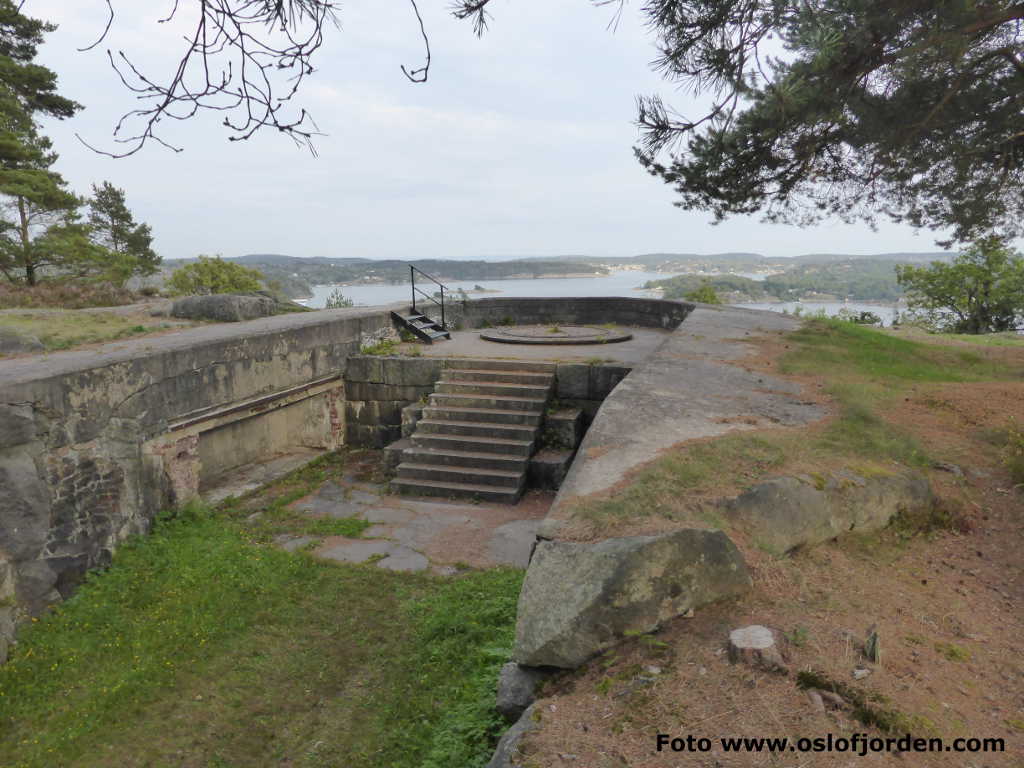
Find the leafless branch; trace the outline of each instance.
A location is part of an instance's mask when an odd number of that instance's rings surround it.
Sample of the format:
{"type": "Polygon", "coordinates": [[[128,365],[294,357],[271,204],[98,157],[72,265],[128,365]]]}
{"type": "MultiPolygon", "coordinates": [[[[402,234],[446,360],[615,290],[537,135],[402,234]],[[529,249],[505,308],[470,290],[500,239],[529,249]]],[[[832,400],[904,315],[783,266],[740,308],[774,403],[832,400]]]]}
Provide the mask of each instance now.
{"type": "MultiPolygon", "coordinates": [[[[246,141],[264,126],[275,129],[314,152],[312,137],[321,135],[310,115],[304,109],[286,110],[304,80],[315,72],[311,59],[323,42],[325,25],[336,22],[336,3],[331,0],[198,0],[198,20],[186,40],[186,51],[167,81],[150,78],[122,51],[107,51],[109,62],[126,88],[144,105],[125,114],[114,129],[115,142],[126,147],[123,151],[106,151],[78,139],[95,151],[115,158],[135,154],[151,140],[180,152],[157,133],[161,120],[186,120],[201,111],[225,112],[222,125],[230,131],[229,141],[246,141]]],[[[94,47],[107,38],[115,15],[112,4],[106,0],[110,13],[102,36],[84,51],[94,47]]],[[[169,14],[159,22],[171,22],[183,7],[175,0],[169,14]]],[[[425,79],[426,67],[415,71],[425,79]]]]}
{"type": "Polygon", "coordinates": [[[423,66],[417,69],[407,70],[405,66],[401,64],[401,70],[410,81],[416,83],[423,83],[427,81],[431,62],[431,54],[429,41],[419,9],[416,0],[410,0],[410,1],[418,22],[425,49],[425,62],[423,66]]]}

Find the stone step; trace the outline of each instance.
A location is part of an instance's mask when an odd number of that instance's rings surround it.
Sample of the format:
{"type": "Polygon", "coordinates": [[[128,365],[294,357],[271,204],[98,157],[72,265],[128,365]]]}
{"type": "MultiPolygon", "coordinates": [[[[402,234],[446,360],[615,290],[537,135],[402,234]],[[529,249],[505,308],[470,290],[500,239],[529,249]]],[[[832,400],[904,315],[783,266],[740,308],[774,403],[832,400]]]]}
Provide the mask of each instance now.
{"type": "Polygon", "coordinates": [[[533,440],[536,429],[535,425],[502,424],[476,421],[421,419],[417,424],[417,429],[425,433],[473,436],[491,436],[504,439],[521,440],[533,440]]]}
{"type": "Polygon", "coordinates": [[[436,384],[435,392],[446,394],[467,394],[476,395],[481,394],[525,398],[546,399],[550,390],[550,384],[537,385],[533,384],[507,383],[471,381],[441,381],[436,384]]]}
{"type": "Polygon", "coordinates": [[[547,402],[546,398],[522,398],[506,396],[439,393],[435,392],[429,396],[429,405],[434,407],[447,408],[476,408],[498,410],[525,411],[541,413],[547,402]]]}
{"type": "Polygon", "coordinates": [[[510,472],[488,469],[459,466],[422,464],[404,462],[398,466],[397,477],[401,480],[429,480],[447,483],[452,482],[517,489],[523,480],[523,474],[519,472],[510,472]]]}
{"type": "Polygon", "coordinates": [[[408,444],[404,447],[401,460],[419,464],[460,466],[484,469],[491,469],[509,472],[525,472],[528,468],[528,458],[523,456],[510,455],[485,452],[463,451],[422,447],[408,444]]]}
{"type": "Polygon", "coordinates": [[[517,502],[522,491],[521,487],[513,489],[478,484],[447,482],[428,480],[410,480],[396,479],[391,481],[391,488],[402,494],[430,496],[450,498],[470,498],[493,502],[513,504],[517,502]]]}
{"type": "Polygon", "coordinates": [[[447,368],[459,370],[484,370],[514,372],[537,372],[554,374],[556,370],[556,363],[550,363],[467,358],[469,359],[448,359],[447,368]]]}
{"type": "Polygon", "coordinates": [[[539,426],[542,416],[541,411],[530,411],[450,406],[428,406],[423,409],[423,418],[427,420],[444,420],[493,424],[511,424],[539,426]]]}
{"type": "Polygon", "coordinates": [[[477,437],[442,435],[417,432],[410,438],[413,446],[425,448],[433,448],[441,450],[449,450],[521,456],[527,458],[531,455],[533,447],[533,440],[511,440],[488,437],[477,437]]]}
{"type": "Polygon", "coordinates": [[[550,373],[475,369],[457,369],[447,368],[441,372],[441,381],[472,381],[529,384],[541,386],[550,386],[554,380],[554,375],[550,373]]]}

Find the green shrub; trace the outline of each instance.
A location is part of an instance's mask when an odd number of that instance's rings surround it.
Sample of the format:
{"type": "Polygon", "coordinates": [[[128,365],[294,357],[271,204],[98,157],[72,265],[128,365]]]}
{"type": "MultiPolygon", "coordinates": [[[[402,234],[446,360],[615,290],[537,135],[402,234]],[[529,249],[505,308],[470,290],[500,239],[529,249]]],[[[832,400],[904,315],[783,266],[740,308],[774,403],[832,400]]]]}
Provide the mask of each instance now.
{"type": "Polygon", "coordinates": [[[349,308],[354,306],[354,300],[345,296],[339,288],[335,288],[328,296],[326,300],[325,307],[327,309],[349,308]]]}
{"type": "Polygon", "coordinates": [[[261,288],[262,275],[258,270],[247,268],[239,264],[223,260],[220,256],[212,257],[200,255],[197,261],[177,268],[168,281],[167,286],[173,295],[182,295],[238,293],[256,291],[261,288]]]}

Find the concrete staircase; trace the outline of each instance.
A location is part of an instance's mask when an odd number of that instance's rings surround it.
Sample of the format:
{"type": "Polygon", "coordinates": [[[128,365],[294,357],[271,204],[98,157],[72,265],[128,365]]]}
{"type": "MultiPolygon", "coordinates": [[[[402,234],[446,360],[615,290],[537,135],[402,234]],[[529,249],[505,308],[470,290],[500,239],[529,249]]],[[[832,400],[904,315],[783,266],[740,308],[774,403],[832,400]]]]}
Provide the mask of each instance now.
{"type": "Polygon", "coordinates": [[[392,487],[402,493],[434,496],[471,498],[504,503],[516,503],[523,492],[528,464],[534,450],[554,381],[555,366],[551,364],[484,360],[469,360],[444,370],[410,440],[411,446],[404,450],[392,487]]]}

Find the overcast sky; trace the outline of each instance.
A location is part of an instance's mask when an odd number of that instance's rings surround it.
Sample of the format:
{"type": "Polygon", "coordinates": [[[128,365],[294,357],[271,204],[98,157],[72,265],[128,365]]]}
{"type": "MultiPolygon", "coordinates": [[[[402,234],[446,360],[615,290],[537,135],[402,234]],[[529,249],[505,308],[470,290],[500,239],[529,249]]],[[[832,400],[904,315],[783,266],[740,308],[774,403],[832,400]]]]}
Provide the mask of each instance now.
{"type": "Polygon", "coordinates": [[[656,251],[693,252],[753,251],[776,257],[811,252],[937,251],[934,234],[883,224],[878,231],[835,223],[804,229],[740,218],[712,227],[710,215],[677,210],[670,188],[644,172],[632,155],[636,94],[661,92],[684,114],[693,103],[686,93],[675,93],[648,68],[655,51],[633,2],[614,32],[607,28],[611,13],[584,0],[495,0],[492,28],[481,40],[474,37],[469,23],[451,19],[448,0],[420,0],[434,56],[428,84],[408,83],[398,66],[420,66],[423,51],[414,15],[406,0],[350,0],[341,7],[342,29],[329,29],[313,75],[297,98],[327,135],[317,139],[318,157],[269,131],[248,142],[228,142],[217,113],[202,114],[186,124],[169,126],[166,137],[185,149],[177,154],[154,144],[132,157],[115,160],[92,153],[74,135],[106,149],[117,149],[110,136],[117,119],[136,104],[107,63],[106,48],[126,51],[149,76],[166,79],[182,51],[182,27],[156,22],[172,8],[172,1],[112,0],[117,14],[105,45],[80,53],[101,33],[107,15],[103,0],[28,0],[25,12],[61,25],[41,50],[40,61],[58,72],[61,92],[86,106],[74,119],[45,125],[61,156],[57,168],[80,194],[103,179],[125,189],[137,217],[152,224],[158,250],[166,259],[217,253],[230,257],[255,252],[311,256],[389,258],[485,258],[566,254],[625,255],[656,251]]]}

